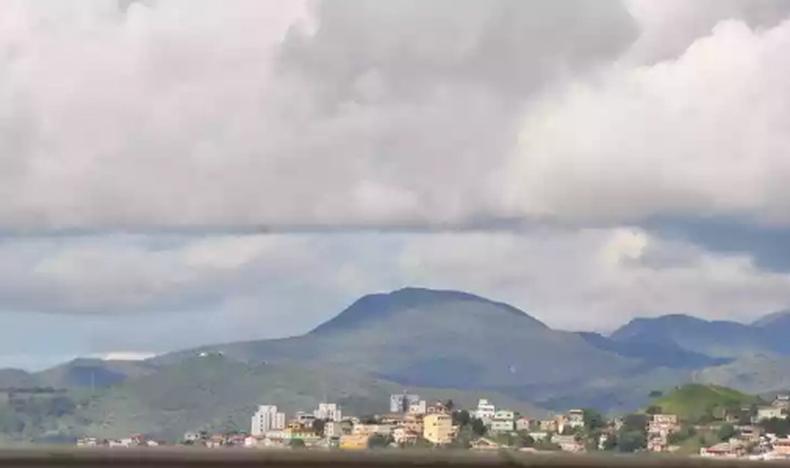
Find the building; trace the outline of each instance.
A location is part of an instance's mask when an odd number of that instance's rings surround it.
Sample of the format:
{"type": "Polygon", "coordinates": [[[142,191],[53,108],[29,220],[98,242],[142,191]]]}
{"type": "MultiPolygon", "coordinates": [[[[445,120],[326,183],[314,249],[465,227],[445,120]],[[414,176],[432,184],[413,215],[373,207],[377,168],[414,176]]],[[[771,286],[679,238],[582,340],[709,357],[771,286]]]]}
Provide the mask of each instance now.
{"type": "Polygon", "coordinates": [[[486,399],[480,399],[478,403],[477,409],[473,412],[475,417],[481,420],[487,424],[492,420],[496,412],[495,405],[486,399]]]}
{"type": "Polygon", "coordinates": [[[394,394],[390,395],[390,412],[395,413],[405,413],[409,411],[409,409],[413,403],[418,403],[420,399],[419,395],[413,394],[394,394]]]}
{"type": "Polygon", "coordinates": [[[274,430],[280,430],[285,428],[285,415],[283,412],[279,412],[276,405],[260,405],[257,412],[251,417],[251,435],[256,436],[263,436],[266,432],[274,430]]]}
{"type": "Polygon", "coordinates": [[[327,421],[324,426],[323,434],[325,438],[339,438],[342,434],[341,426],[339,422],[331,421],[327,421]]]}
{"type": "Polygon", "coordinates": [[[423,420],[423,416],[410,414],[405,416],[402,425],[408,430],[415,433],[419,434],[423,434],[424,427],[423,420]]]}
{"type": "Polygon", "coordinates": [[[427,402],[424,400],[418,400],[420,401],[410,403],[408,410],[408,414],[422,415],[426,414],[427,410],[427,402]]]}
{"type": "Polygon", "coordinates": [[[573,409],[568,411],[565,421],[566,425],[573,429],[580,428],[584,428],[585,424],[584,419],[584,411],[580,409],[573,409]]]}
{"type": "Polygon", "coordinates": [[[449,414],[450,412],[449,408],[443,403],[439,401],[427,406],[426,410],[426,414],[435,414],[433,413],[449,414]]]}
{"type": "Polygon", "coordinates": [[[409,445],[413,445],[417,442],[419,435],[416,433],[409,430],[402,426],[393,429],[392,434],[393,441],[397,444],[402,446],[409,445]]]}
{"type": "Polygon", "coordinates": [[[562,451],[574,453],[585,452],[585,446],[581,441],[577,440],[575,435],[555,435],[551,437],[551,442],[558,445],[562,451]]]}
{"type": "Polygon", "coordinates": [[[536,441],[541,440],[546,440],[548,439],[550,435],[548,432],[540,431],[532,431],[534,432],[529,432],[529,436],[534,440],[536,441]]]}
{"type": "Polygon", "coordinates": [[[339,448],[345,450],[363,450],[368,449],[369,435],[361,434],[354,434],[350,435],[344,435],[340,437],[339,444],[339,448]]]}
{"type": "Polygon", "coordinates": [[[497,410],[490,422],[490,430],[493,432],[511,432],[515,430],[515,412],[508,410],[497,410]]]}
{"type": "Polygon", "coordinates": [[[521,417],[515,420],[515,429],[518,431],[529,431],[531,427],[531,421],[529,418],[525,417],[521,417]]]}
{"type": "Polygon", "coordinates": [[[786,394],[778,394],[772,402],[772,406],[780,408],[786,410],[790,410],[790,395],[786,394]]]}
{"type": "Polygon", "coordinates": [[[704,457],[721,458],[737,458],[745,455],[746,451],[744,445],[740,443],[730,441],[732,442],[724,442],[708,447],[704,447],[700,449],[700,455],[704,457]]]}
{"type": "Polygon", "coordinates": [[[316,419],[316,415],[302,411],[297,411],[292,421],[300,424],[304,427],[312,427],[313,423],[316,419]]]}
{"type": "Polygon", "coordinates": [[[738,434],[737,437],[740,441],[747,443],[759,443],[763,432],[762,427],[758,426],[750,425],[746,425],[742,426],[736,426],[735,428],[738,434]]]}
{"type": "Polygon", "coordinates": [[[677,415],[671,414],[653,414],[648,422],[647,435],[647,450],[653,452],[664,452],[669,451],[669,437],[672,433],[677,432],[680,428],[677,415]]]}
{"type": "Polygon", "coordinates": [[[452,417],[446,414],[435,413],[427,415],[423,418],[423,437],[430,442],[436,445],[445,445],[451,443],[454,437],[455,430],[452,424],[452,417]]]}
{"type": "Polygon", "coordinates": [[[474,450],[485,451],[498,450],[501,448],[499,444],[489,439],[481,437],[479,439],[472,441],[470,445],[470,449],[474,450]]]}
{"type": "Polygon", "coordinates": [[[355,424],[353,427],[352,434],[359,435],[361,434],[366,435],[372,435],[376,434],[385,436],[389,436],[391,434],[394,427],[393,425],[385,424],[355,424]]]}
{"type": "Polygon", "coordinates": [[[772,445],[773,447],[773,453],[780,458],[790,458],[790,438],[781,438],[773,441],[772,445]]]}
{"type": "Polygon", "coordinates": [[[330,421],[340,421],[342,418],[342,413],[341,409],[337,404],[331,403],[320,403],[317,408],[314,412],[315,419],[330,421]]]}
{"type": "Polygon", "coordinates": [[[538,426],[541,431],[550,432],[558,432],[558,423],[556,419],[546,419],[539,421],[538,426]]]}
{"type": "Polygon", "coordinates": [[[762,407],[758,408],[756,418],[758,422],[761,421],[776,418],[780,419],[785,417],[785,411],[782,407],[772,406],[767,407],[762,407]]]}

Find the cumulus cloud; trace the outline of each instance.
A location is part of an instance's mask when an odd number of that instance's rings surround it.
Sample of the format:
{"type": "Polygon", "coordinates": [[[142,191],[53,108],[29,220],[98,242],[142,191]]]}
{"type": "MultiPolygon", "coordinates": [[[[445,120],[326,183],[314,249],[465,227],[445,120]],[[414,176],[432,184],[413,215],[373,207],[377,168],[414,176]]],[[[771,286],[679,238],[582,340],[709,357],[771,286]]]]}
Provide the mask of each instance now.
{"type": "Polygon", "coordinates": [[[763,31],[752,30],[741,21],[719,22],[710,36],[697,40],[677,59],[637,68],[614,66],[597,84],[578,82],[558,94],[547,98],[525,118],[521,146],[510,162],[512,205],[524,212],[569,219],[593,219],[619,222],[661,215],[734,215],[770,224],[790,224],[790,195],[785,182],[790,175],[790,139],[785,129],[790,120],[790,95],[784,81],[790,69],[790,21],[763,31]]]}

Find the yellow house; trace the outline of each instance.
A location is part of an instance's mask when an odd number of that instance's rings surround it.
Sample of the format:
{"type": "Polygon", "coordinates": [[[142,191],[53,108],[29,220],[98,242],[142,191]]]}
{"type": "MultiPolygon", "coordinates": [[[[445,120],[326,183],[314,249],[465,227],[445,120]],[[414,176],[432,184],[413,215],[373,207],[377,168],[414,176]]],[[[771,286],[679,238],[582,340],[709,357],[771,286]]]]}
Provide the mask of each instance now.
{"type": "Polygon", "coordinates": [[[423,437],[430,442],[436,445],[443,445],[451,443],[454,437],[455,430],[452,424],[452,420],[451,415],[439,413],[427,414],[423,419],[423,437]]]}
{"type": "Polygon", "coordinates": [[[346,450],[364,450],[368,448],[369,434],[355,434],[353,435],[341,435],[339,442],[339,448],[346,450]]]}

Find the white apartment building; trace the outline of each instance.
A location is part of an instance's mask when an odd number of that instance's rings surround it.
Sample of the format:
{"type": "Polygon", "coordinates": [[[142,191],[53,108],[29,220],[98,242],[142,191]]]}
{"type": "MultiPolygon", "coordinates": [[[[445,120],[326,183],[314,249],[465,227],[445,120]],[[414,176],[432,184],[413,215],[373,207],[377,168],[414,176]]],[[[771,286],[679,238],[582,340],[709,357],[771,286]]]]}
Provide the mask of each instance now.
{"type": "Polygon", "coordinates": [[[490,430],[493,432],[512,432],[515,428],[515,412],[508,410],[497,410],[491,420],[490,418],[490,430]]]}
{"type": "Polygon", "coordinates": [[[581,409],[570,409],[567,414],[567,425],[573,428],[584,428],[585,424],[584,421],[584,411],[581,409]]]}
{"type": "Polygon", "coordinates": [[[480,399],[477,408],[474,412],[475,417],[482,420],[484,423],[488,424],[494,417],[496,413],[496,409],[494,404],[490,402],[486,399],[480,399]]]}
{"type": "Polygon", "coordinates": [[[340,406],[334,403],[320,403],[317,408],[314,412],[314,416],[316,419],[332,421],[340,421],[342,418],[342,412],[340,406]]]}
{"type": "Polygon", "coordinates": [[[275,430],[281,430],[285,428],[285,413],[279,412],[276,405],[259,405],[257,412],[251,417],[251,429],[250,434],[253,436],[263,436],[267,432],[275,430]]]}

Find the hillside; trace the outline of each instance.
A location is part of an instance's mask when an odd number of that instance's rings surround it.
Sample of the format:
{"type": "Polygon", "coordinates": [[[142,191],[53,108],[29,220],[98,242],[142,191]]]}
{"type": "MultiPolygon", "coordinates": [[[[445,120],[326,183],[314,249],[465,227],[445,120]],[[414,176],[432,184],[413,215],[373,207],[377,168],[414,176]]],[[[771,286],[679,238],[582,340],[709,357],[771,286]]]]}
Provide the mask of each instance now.
{"type": "MultiPolygon", "coordinates": [[[[355,373],[345,369],[311,368],[271,365],[249,365],[216,355],[195,357],[97,392],[92,396],[87,393],[73,392],[69,394],[74,404],[67,406],[68,410],[58,414],[52,413],[34,432],[29,428],[16,435],[26,437],[67,439],[83,435],[101,435],[105,437],[121,437],[137,432],[177,440],[186,430],[248,430],[250,416],[257,404],[272,403],[291,413],[298,409],[310,410],[325,398],[341,404],[348,414],[362,415],[386,412],[390,394],[404,391],[403,387],[392,382],[355,373]]],[[[472,407],[482,395],[495,400],[498,404],[535,416],[542,416],[545,411],[495,392],[481,394],[458,391],[413,387],[408,390],[428,399],[453,399],[457,404],[472,407]]]]}
{"type": "Polygon", "coordinates": [[[518,309],[466,293],[408,288],[390,293],[364,296],[336,317],[303,336],[276,340],[265,340],[205,347],[167,355],[153,361],[157,363],[176,362],[204,351],[219,351],[230,357],[249,363],[267,362],[280,364],[342,366],[411,386],[419,385],[468,389],[522,385],[570,383],[588,378],[619,374],[637,367],[639,363],[592,346],[576,334],[553,330],[518,309]]]}
{"type": "Polygon", "coordinates": [[[737,389],[747,393],[760,393],[784,391],[790,387],[790,357],[781,357],[761,355],[755,355],[737,359],[725,365],[702,369],[694,373],[694,380],[703,383],[713,383],[737,389]]]}
{"type": "Polygon", "coordinates": [[[660,407],[662,412],[677,414],[681,420],[691,423],[703,422],[713,414],[729,409],[735,409],[760,402],[759,398],[733,389],[717,385],[695,384],[687,384],[676,388],[669,393],[654,400],[652,405],[660,407]]]}

